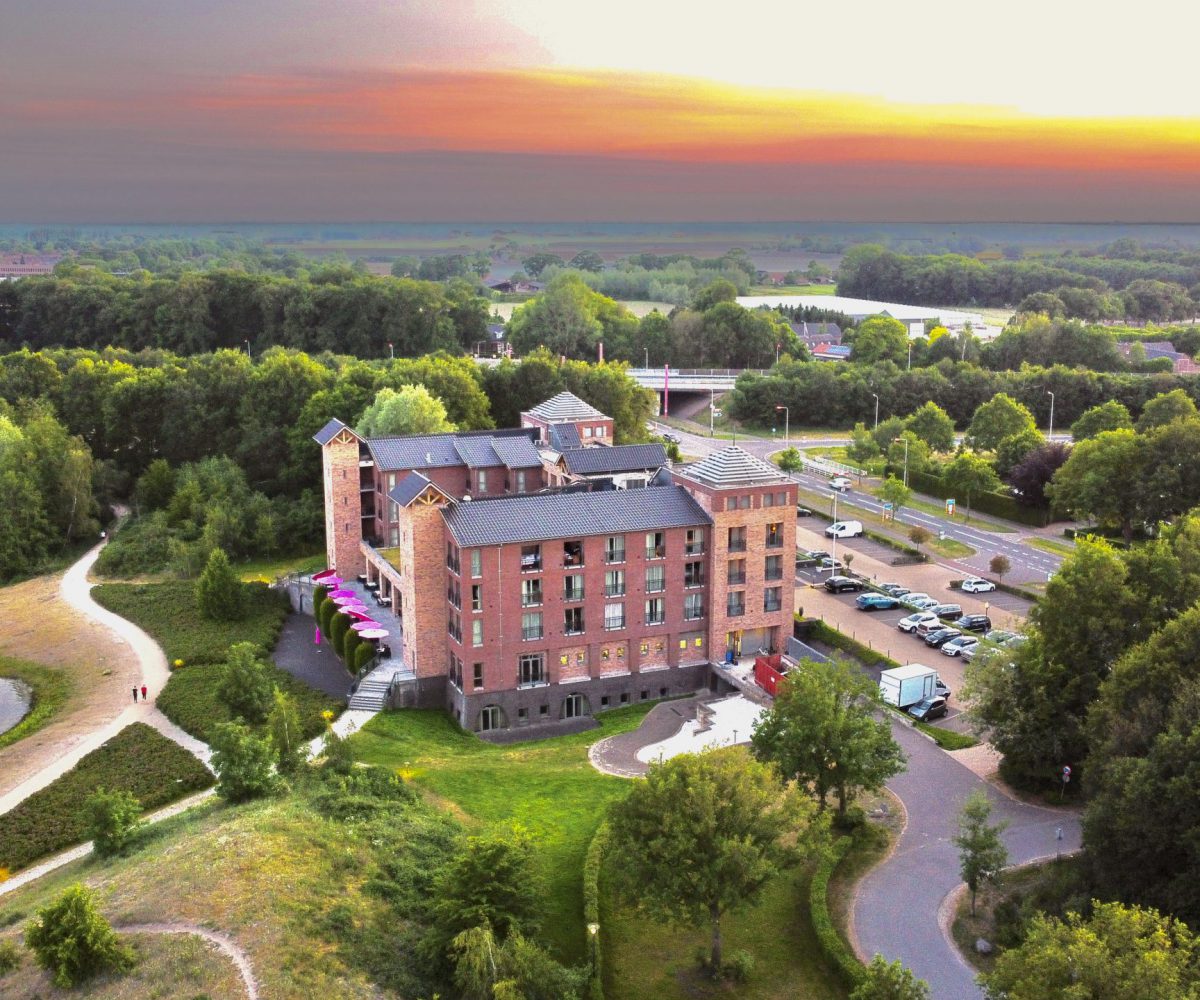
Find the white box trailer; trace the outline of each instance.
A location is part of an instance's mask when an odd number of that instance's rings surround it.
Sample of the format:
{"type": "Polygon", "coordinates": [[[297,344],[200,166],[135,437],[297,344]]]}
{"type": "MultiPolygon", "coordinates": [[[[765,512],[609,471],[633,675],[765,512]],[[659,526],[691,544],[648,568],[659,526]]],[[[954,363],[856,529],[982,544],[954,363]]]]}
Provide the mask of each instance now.
{"type": "Polygon", "coordinates": [[[937,676],[936,670],[924,665],[916,663],[882,671],[879,686],[881,696],[884,702],[900,708],[907,708],[935,695],[937,676]]]}

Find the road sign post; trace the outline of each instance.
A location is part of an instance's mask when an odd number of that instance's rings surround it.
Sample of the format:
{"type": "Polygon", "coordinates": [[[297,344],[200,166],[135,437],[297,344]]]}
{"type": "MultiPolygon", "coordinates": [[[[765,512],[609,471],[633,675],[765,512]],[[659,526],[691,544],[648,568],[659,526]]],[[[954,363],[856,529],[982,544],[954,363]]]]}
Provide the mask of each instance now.
{"type": "Polygon", "coordinates": [[[1064,765],[1061,771],[1061,777],[1060,800],[1062,799],[1065,792],[1065,788],[1070,781],[1072,770],[1070,766],[1064,765]]]}
{"type": "Polygon", "coordinates": [[[894,504],[891,502],[885,501],[882,506],[882,516],[884,520],[894,520],[894,504]]]}

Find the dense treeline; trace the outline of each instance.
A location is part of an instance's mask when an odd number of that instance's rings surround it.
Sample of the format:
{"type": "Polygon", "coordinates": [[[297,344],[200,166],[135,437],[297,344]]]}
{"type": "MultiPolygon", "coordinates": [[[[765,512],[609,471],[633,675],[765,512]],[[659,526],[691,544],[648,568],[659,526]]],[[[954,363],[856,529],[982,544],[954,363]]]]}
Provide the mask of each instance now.
{"type": "Polygon", "coordinates": [[[326,351],[363,357],[418,356],[440,350],[470,349],[487,334],[488,307],[471,282],[456,280],[443,284],[388,277],[373,277],[348,266],[328,266],[295,277],[230,270],[187,272],[174,276],[156,276],[143,272],[123,277],[76,268],[57,276],[0,283],[0,345],[42,347],[165,349],[187,355],[227,348],[259,351],[275,345],[313,353],[326,351]]]}
{"type": "Polygon", "coordinates": [[[205,554],[193,546],[186,551],[169,543],[219,539],[229,551],[244,554],[239,536],[258,538],[253,551],[295,548],[321,539],[320,454],[311,437],[333,416],[355,425],[380,390],[421,384],[442,401],[448,417],[460,430],[516,425],[518,414],[566,388],[614,417],[618,441],[644,441],[654,396],[636,386],[620,366],[565,362],[544,352],[491,368],[447,354],[369,362],[330,354],[315,356],[275,347],[255,360],[234,349],[186,357],[163,351],[59,349],[36,352],[24,350],[0,356],[0,407],[0,467],[0,487],[8,490],[0,519],[0,551],[12,545],[18,556],[0,567],[0,576],[14,574],[31,551],[18,548],[37,538],[40,556],[94,529],[92,491],[103,504],[139,496],[137,487],[150,468],[186,490],[174,509],[160,485],[157,505],[170,515],[152,544],[180,568],[194,568],[205,554]],[[77,504],[70,506],[53,476],[82,481],[77,504]],[[233,464],[186,468],[218,456],[233,464]],[[208,501],[219,494],[223,511],[212,517],[208,501]],[[41,443],[32,459],[30,437],[41,443]],[[29,520],[38,509],[47,513],[40,519],[29,520]]]}
{"type": "Polygon", "coordinates": [[[718,258],[700,258],[686,254],[663,255],[644,253],[633,255],[605,268],[598,255],[578,254],[568,263],[550,254],[540,254],[528,259],[538,261],[537,274],[547,281],[564,274],[575,275],[596,291],[613,299],[658,301],[680,306],[690,304],[698,291],[716,281],[732,283],[738,295],[747,293],[757,273],[753,260],[739,247],[718,258]]]}
{"type": "Polygon", "coordinates": [[[1198,310],[1193,299],[1200,291],[1200,254],[1188,252],[1137,260],[1067,254],[1030,260],[986,262],[955,254],[908,256],[874,245],[861,245],[847,252],[838,270],[839,294],[888,301],[1012,306],[1037,293],[1054,293],[1067,313],[1086,319],[1120,318],[1158,321],[1193,317],[1198,310]]]}

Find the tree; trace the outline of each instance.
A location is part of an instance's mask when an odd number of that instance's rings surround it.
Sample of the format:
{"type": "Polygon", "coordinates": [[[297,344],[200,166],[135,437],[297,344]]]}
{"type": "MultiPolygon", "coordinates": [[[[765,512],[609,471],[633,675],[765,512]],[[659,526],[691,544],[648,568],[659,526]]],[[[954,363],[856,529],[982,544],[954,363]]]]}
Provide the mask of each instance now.
{"type": "Polygon", "coordinates": [[[995,464],[998,475],[1003,478],[1007,478],[1015,468],[1031,454],[1046,443],[1040,432],[1030,427],[1022,431],[1001,440],[997,446],[995,464]]]}
{"type": "Polygon", "coordinates": [[[955,440],[954,422],[945,411],[931,400],[910,415],[905,422],[905,429],[926,443],[932,452],[949,452],[954,448],[955,440]]]}
{"type": "Polygon", "coordinates": [[[78,883],[67,889],[53,902],[38,911],[34,919],[24,928],[25,945],[33,951],[38,964],[52,975],[55,985],[65,989],[79,986],[88,979],[104,971],[125,972],[134,965],[134,955],[131,949],[124,945],[97,908],[94,892],[78,883]]]}
{"type": "Polygon", "coordinates": [[[300,768],[307,756],[307,749],[302,733],[295,698],[275,687],[273,693],[273,704],[267,719],[267,726],[276,757],[276,766],[280,774],[289,775],[295,774],[300,768]]]}
{"type": "Polygon", "coordinates": [[[864,465],[881,454],[881,450],[875,439],[862,422],[857,422],[851,432],[851,442],[847,449],[847,457],[858,464],[864,465]]]}
{"type": "Polygon", "coordinates": [[[921,546],[928,544],[932,539],[932,533],[924,527],[919,525],[912,526],[908,533],[908,538],[919,551],[921,546]]]}
{"type": "Polygon", "coordinates": [[[882,420],[871,432],[873,438],[881,451],[885,450],[906,431],[906,422],[903,418],[893,415],[882,420]]]}
{"type": "Polygon", "coordinates": [[[781,786],[774,768],[758,763],[736,748],[699,754],[685,754],[651,766],[646,779],[636,782],[627,796],[610,808],[610,852],[617,893],[655,916],[692,927],[709,926],[711,933],[710,965],[714,971],[722,968],[721,919],[727,911],[755,901],[768,881],[819,849],[825,827],[814,815],[814,804],[794,785],[781,786]]]}
{"type": "Polygon", "coordinates": [[[255,736],[248,727],[238,721],[216,724],[210,743],[213,749],[212,764],[218,778],[217,793],[230,802],[242,802],[274,792],[278,782],[274,770],[274,752],[269,740],[255,736]]]}
{"type": "Polygon", "coordinates": [[[1076,443],[1096,436],[1105,431],[1133,428],[1133,422],[1127,407],[1117,400],[1109,400],[1101,404],[1087,409],[1070,428],[1070,433],[1076,443]]]}
{"type": "Polygon", "coordinates": [[[1071,452],[1071,446],[1063,442],[1047,442],[1029,453],[1008,474],[1007,481],[1018,501],[1026,506],[1045,507],[1049,503],[1044,491],[1056,472],[1067,460],[1071,452]]]}
{"type": "Polygon", "coordinates": [[[1011,564],[1008,558],[1000,553],[991,558],[989,565],[990,572],[998,578],[1002,582],[1004,575],[1009,572],[1011,568],[1011,564]]]}
{"type": "Polygon", "coordinates": [[[866,967],[863,979],[850,996],[850,1000],[929,1000],[930,994],[928,984],[923,980],[917,979],[910,970],[905,968],[900,960],[889,963],[877,953],[866,967]]]}
{"type": "Polygon", "coordinates": [[[959,850],[961,875],[971,894],[971,912],[974,917],[978,887],[984,882],[997,882],[1009,856],[1000,836],[1008,823],[989,824],[991,805],[985,792],[978,788],[966,798],[959,814],[959,832],[953,839],[959,850]]]}
{"type": "Polygon", "coordinates": [[[356,428],[359,434],[369,437],[376,437],[443,433],[455,430],[455,425],[448,420],[445,406],[440,398],[433,395],[422,385],[404,385],[398,391],[386,386],[379,390],[371,404],[365,410],[356,428]]]}
{"type": "Polygon", "coordinates": [[[1092,915],[1088,920],[1073,912],[1064,920],[1036,914],[1022,945],[1001,953],[992,971],[979,977],[989,1000],[1060,1000],[1064,998],[1103,998],[1107,1000],[1143,1000],[1147,998],[1190,1000],[1200,994],[1200,945],[1184,923],[1151,910],[1114,903],[1094,902],[1092,915]]]}
{"type": "Polygon", "coordinates": [[[1043,314],[1051,318],[1055,318],[1063,316],[1066,310],[1065,304],[1058,296],[1050,292],[1036,292],[1028,295],[1019,302],[1016,309],[1016,313],[1034,313],[1043,314]]]}
{"type": "Polygon", "coordinates": [[[237,621],[244,615],[245,594],[243,585],[233,570],[224,551],[218,547],[211,551],[204,569],[195,586],[196,603],[201,615],[215,621],[237,621]]]}
{"type": "Polygon", "coordinates": [[[852,337],[846,337],[852,347],[851,360],[863,364],[873,364],[883,361],[891,361],[902,364],[906,361],[909,343],[908,331],[904,324],[894,318],[883,316],[872,316],[862,321],[854,331],[852,337]]]}
{"type": "Polygon", "coordinates": [[[259,647],[252,643],[243,642],[235,644],[229,648],[226,662],[222,665],[217,690],[218,696],[235,717],[240,717],[251,723],[261,723],[273,706],[273,684],[268,666],[260,656],[259,647]]]}
{"type": "Polygon", "coordinates": [[[166,508],[175,492],[176,484],[175,472],[164,459],[159,458],[154,460],[138,480],[135,490],[135,498],[142,511],[148,511],[166,508]]]}
{"type": "Polygon", "coordinates": [[[99,857],[109,857],[119,852],[135,839],[141,828],[141,804],[132,793],[122,790],[108,791],[101,787],[85,800],[86,828],[96,853],[99,857]]]}
{"type": "Polygon", "coordinates": [[[800,453],[795,446],[791,446],[781,451],[776,457],[776,463],[781,470],[789,473],[798,472],[802,467],[802,462],[800,453]]]}
{"type": "Polygon", "coordinates": [[[1132,429],[1102,432],[1075,445],[1066,461],[1054,475],[1044,492],[1054,507],[1078,517],[1094,516],[1101,525],[1119,527],[1126,542],[1132,539],[1134,524],[1142,513],[1141,481],[1143,477],[1145,454],[1143,442],[1132,429]]]}
{"type": "Polygon", "coordinates": [[[576,274],[564,273],[554,277],[541,294],[515,310],[507,326],[508,338],[514,349],[524,355],[543,345],[553,354],[575,359],[596,359],[599,344],[603,340],[615,355],[619,355],[618,346],[632,344],[636,338],[638,321],[624,306],[592,289],[576,274]]]}
{"type": "Polygon", "coordinates": [[[972,451],[962,451],[946,467],[943,474],[943,481],[948,488],[966,497],[966,520],[970,518],[972,497],[982,492],[998,489],[1001,484],[994,468],[984,457],[972,451]]]}
{"type": "Polygon", "coordinates": [[[889,466],[915,472],[924,472],[930,464],[930,451],[927,444],[910,432],[906,430],[888,446],[887,457],[889,466]]]}
{"type": "Polygon", "coordinates": [[[482,925],[465,931],[453,939],[454,983],[464,1000],[577,1000],[584,995],[587,983],[587,969],[567,969],[557,963],[544,948],[515,931],[502,943],[497,941],[490,927],[482,925]]]}
{"type": "Polygon", "coordinates": [[[692,302],[692,308],[700,312],[704,312],[723,302],[734,302],[737,297],[737,287],[731,282],[725,279],[717,279],[696,292],[692,302]]]}
{"type": "Polygon", "coordinates": [[[567,265],[568,268],[598,273],[604,270],[604,261],[600,254],[591,250],[581,250],[574,255],[567,265]]]}
{"type": "Polygon", "coordinates": [[[1194,402],[1183,389],[1175,389],[1170,392],[1157,395],[1146,403],[1137,422],[1136,428],[1141,434],[1179,419],[1195,420],[1200,419],[1200,415],[1194,402]]]}
{"type": "Polygon", "coordinates": [[[973,449],[992,452],[1004,439],[1028,430],[1036,430],[1036,423],[1032,414],[1027,408],[1006,393],[999,393],[976,409],[968,429],[968,438],[973,449]]]}
{"type": "Polygon", "coordinates": [[[547,267],[562,267],[564,263],[563,259],[557,255],[547,252],[539,252],[525,258],[521,262],[522,268],[531,278],[538,278],[547,267]]]}
{"type": "Polygon", "coordinates": [[[812,787],[823,810],[830,791],[837,793],[839,815],[844,815],[848,805],[860,790],[876,790],[904,768],[904,755],[892,737],[890,723],[874,717],[878,702],[878,686],[855,666],[838,659],[823,664],[802,660],[780,685],[773,703],[760,719],[751,739],[752,752],[758,760],[773,763],[785,777],[812,787]]]}
{"type": "Polygon", "coordinates": [[[878,495],[883,501],[891,504],[891,516],[894,521],[911,499],[913,491],[893,475],[889,475],[881,485],[878,491],[878,495]]]}

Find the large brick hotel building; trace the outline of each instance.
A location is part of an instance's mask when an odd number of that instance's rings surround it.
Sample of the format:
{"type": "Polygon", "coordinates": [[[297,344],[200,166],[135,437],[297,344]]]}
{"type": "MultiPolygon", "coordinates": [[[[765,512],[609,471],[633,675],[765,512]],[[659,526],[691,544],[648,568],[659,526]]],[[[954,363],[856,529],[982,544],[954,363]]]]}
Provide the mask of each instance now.
{"type": "Polygon", "coordinates": [[[564,722],[619,705],[707,688],[711,661],[782,647],[792,628],[796,485],[766,463],[733,446],[692,464],[670,468],[659,446],[612,446],[612,420],[567,392],[523,414],[521,429],[367,440],[336,419],[315,436],[322,449],[328,559],[345,576],[366,575],[390,599],[403,628],[392,651],[412,673],[405,703],[446,707],[465,729],[482,732],[564,722]]]}

